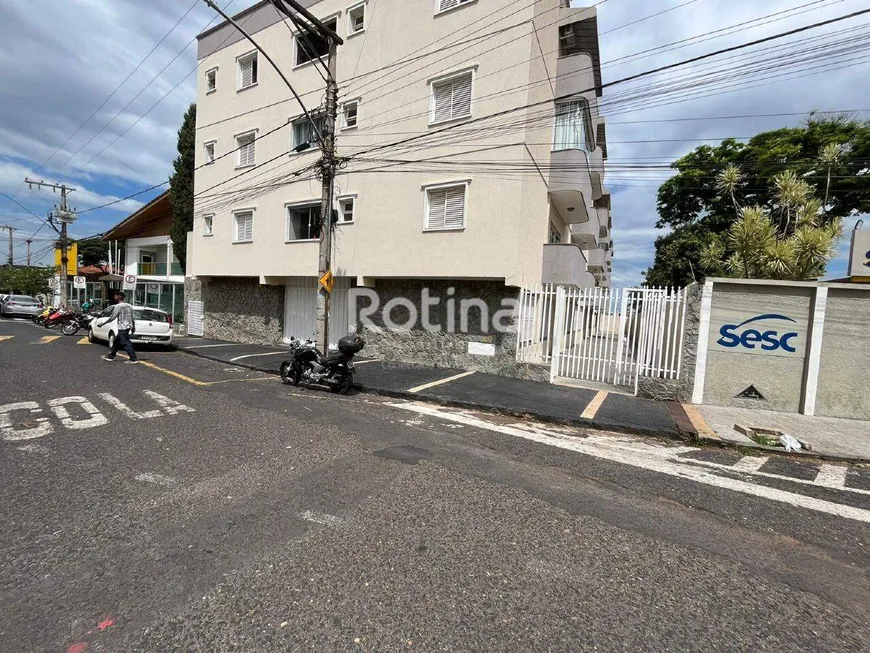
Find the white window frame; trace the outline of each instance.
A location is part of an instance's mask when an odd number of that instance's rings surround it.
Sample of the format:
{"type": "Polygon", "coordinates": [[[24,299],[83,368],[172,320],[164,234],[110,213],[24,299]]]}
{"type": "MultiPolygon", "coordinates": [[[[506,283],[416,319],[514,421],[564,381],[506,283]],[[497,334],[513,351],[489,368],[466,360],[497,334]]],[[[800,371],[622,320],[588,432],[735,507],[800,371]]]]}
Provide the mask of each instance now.
{"type": "MultiPolygon", "coordinates": [[[[300,152],[294,152],[295,148],[300,144],[295,142],[295,123],[308,120],[304,113],[291,118],[289,118],[289,134],[290,156],[295,156],[301,154],[306,154],[313,150],[317,150],[316,134],[311,133],[314,140],[314,145],[307,150],[304,150],[300,152]]],[[[316,110],[313,112],[309,112],[312,118],[320,116],[325,118],[325,115],[316,110]]],[[[321,135],[323,132],[321,129],[321,135]]]]}
{"type": "Polygon", "coordinates": [[[203,236],[210,237],[214,235],[213,222],[214,218],[214,214],[204,214],[203,217],[203,236]]]}
{"type": "Polygon", "coordinates": [[[342,106],[341,115],[341,122],[342,124],[341,131],[352,130],[357,128],[359,124],[359,107],[361,102],[359,98],[346,101],[342,106]],[[356,115],[355,122],[352,126],[347,124],[347,115],[346,113],[347,107],[353,105],[356,107],[356,115]]]}
{"type": "Polygon", "coordinates": [[[236,153],[235,160],[235,169],[249,168],[256,165],[256,148],[257,136],[259,129],[248,130],[234,135],[236,153]],[[254,151],[253,162],[242,164],[241,161],[241,145],[239,142],[240,139],[249,136],[253,137],[252,143],[254,147],[254,151]]]}
{"type": "Polygon", "coordinates": [[[428,80],[429,92],[429,126],[445,124],[469,119],[473,116],[474,98],[475,79],[478,66],[474,65],[457,71],[428,80]],[[469,112],[465,115],[451,117],[447,119],[436,121],[435,86],[450,82],[458,78],[469,74],[471,75],[471,96],[469,104],[469,112]]]}
{"type": "Polygon", "coordinates": [[[347,23],[347,38],[350,38],[356,35],[366,32],[367,14],[366,10],[367,0],[362,1],[350,6],[346,10],[348,20],[347,23]],[[352,12],[360,8],[363,8],[363,27],[358,30],[354,30],[354,23],[352,15],[352,12]]]}
{"type": "Polygon", "coordinates": [[[236,57],[237,81],[237,92],[242,91],[257,86],[259,82],[259,59],[257,50],[253,50],[236,57]],[[242,86],[242,65],[246,60],[257,58],[257,80],[246,86],[242,86]]]}
{"type": "Polygon", "coordinates": [[[477,0],[459,0],[455,5],[442,9],[442,0],[435,0],[434,9],[434,15],[437,16],[454,11],[477,2],[477,0]]]}
{"type": "Polygon", "coordinates": [[[562,244],[562,233],[551,220],[548,224],[548,233],[547,244],[562,244]]]}
{"type": "Polygon", "coordinates": [[[424,194],[423,231],[428,232],[463,231],[467,226],[468,210],[468,189],[471,183],[471,179],[465,179],[425,185],[420,188],[424,194]],[[450,188],[464,187],[463,206],[463,223],[461,227],[452,226],[450,227],[429,227],[430,192],[434,191],[452,189],[450,188]]]}
{"type": "Polygon", "coordinates": [[[588,153],[593,152],[597,146],[595,128],[592,116],[592,105],[588,98],[580,95],[555,101],[553,109],[552,151],[565,151],[573,149],[580,149],[588,153]],[[581,126],[583,130],[583,146],[579,148],[561,147],[557,148],[558,122],[558,109],[560,105],[572,104],[575,103],[585,104],[585,110],[581,126]]]}
{"type": "Polygon", "coordinates": [[[216,158],[216,146],[217,140],[213,139],[214,140],[207,141],[203,143],[203,149],[204,153],[205,161],[204,165],[208,165],[213,164],[216,158]],[[211,146],[211,157],[209,157],[209,146],[211,146]]]}
{"type": "MultiPolygon", "coordinates": [[[[304,243],[319,242],[320,238],[298,239],[290,239],[290,211],[294,209],[308,208],[315,206],[320,208],[321,204],[321,200],[317,199],[290,202],[285,204],[285,244],[298,243],[304,243]]],[[[323,216],[320,220],[323,221],[323,216]]]]}
{"type": "Polygon", "coordinates": [[[356,222],[356,218],[358,206],[358,198],[357,194],[351,194],[349,195],[340,196],[338,199],[339,206],[338,211],[338,225],[344,225],[353,224],[356,222]],[[347,220],[344,219],[345,214],[344,207],[347,201],[353,202],[352,215],[352,220],[347,220]]]}
{"type": "Polygon", "coordinates": [[[236,209],[232,211],[233,217],[232,240],[233,244],[243,244],[252,243],[254,240],[254,219],[256,211],[256,207],[245,207],[247,208],[236,209]],[[245,213],[251,213],[251,238],[248,240],[241,240],[237,239],[238,231],[238,215],[245,213]]]}
{"type": "MultiPolygon", "coordinates": [[[[299,41],[299,37],[303,33],[295,29],[292,33],[293,35],[293,54],[294,70],[306,66],[314,65],[316,60],[318,59],[323,63],[326,55],[315,56],[307,61],[300,63],[298,61],[298,55],[300,46],[299,41]]],[[[334,20],[336,23],[334,30],[338,33],[339,17],[341,12],[336,12],[320,20],[325,25],[334,20]]]]}
{"type": "Polygon", "coordinates": [[[206,85],[206,95],[216,92],[217,88],[217,74],[219,67],[215,66],[205,71],[206,85]],[[208,88],[209,80],[209,75],[213,73],[214,75],[214,87],[210,89],[208,88]]]}

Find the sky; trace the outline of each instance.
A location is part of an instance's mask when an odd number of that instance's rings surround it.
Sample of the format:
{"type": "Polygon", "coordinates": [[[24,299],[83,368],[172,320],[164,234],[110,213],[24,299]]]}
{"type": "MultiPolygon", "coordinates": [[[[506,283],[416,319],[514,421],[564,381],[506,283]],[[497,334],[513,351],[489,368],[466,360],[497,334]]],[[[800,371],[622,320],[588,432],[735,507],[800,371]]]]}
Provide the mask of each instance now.
{"type": "MultiPolygon", "coordinates": [[[[44,217],[60,197],[49,190],[28,189],[24,177],[69,184],[76,189],[69,203],[81,213],[70,233],[77,238],[105,231],[161,191],[152,191],[99,210],[86,210],[122,198],[167,180],[176,151],[176,133],[188,104],[195,99],[196,34],[217,22],[213,11],[200,0],[0,0],[0,94],[0,189],[26,208],[0,195],[0,223],[14,226],[15,263],[24,262],[26,238],[33,236],[32,252],[50,248],[52,231],[26,210],[44,217]]],[[[810,111],[870,110],[867,94],[868,57],[846,52],[814,66],[811,62],[777,79],[775,69],[739,79],[728,88],[695,85],[672,97],[648,95],[642,100],[630,101],[626,94],[644,84],[708,71],[713,64],[693,64],[674,73],[606,89],[602,114],[607,118],[608,154],[613,167],[630,160],[670,162],[703,143],[799,124],[810,111]],[[795,114],[762,117],[758,114],[795,114]]],[[[606,0],[597,4],[604,83],[681,60],[867,8],[862,0],[606,0]],[[704,40],[664,46],[712,32],[704,40]]],[[[613,169],[604,182],[613,194],[614,286],[635,286],[652,260],[656,230],[655,193],[668,171],[629,172],[613,169]]],[[[775,42],[795,49],[806,38],[869,24],[870,17],[861,17],[775,42]]],[[[737,75],[758,50],[736,58],[715,65],[737,75]]],[[[847,241],[842,241],[840,256],[829,265],[828,276],[844,276],[847,241]]],[[[254,0],[232,0],[228,10],[235,13],[253,4],[254,0]]],[[[386,2],[419,0],[369,0],[373,11],[386,2]]],[[[49,262],[49,250],[33,262],[49,262]]]]}

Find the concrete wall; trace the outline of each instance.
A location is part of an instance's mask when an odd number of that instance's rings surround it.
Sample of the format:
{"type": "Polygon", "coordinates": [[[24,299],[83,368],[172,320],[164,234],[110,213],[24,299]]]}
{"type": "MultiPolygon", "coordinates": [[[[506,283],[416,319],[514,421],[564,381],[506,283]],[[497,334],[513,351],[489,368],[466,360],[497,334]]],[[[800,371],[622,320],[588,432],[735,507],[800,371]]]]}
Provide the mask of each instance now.
{"type": "Polygon", "coordinates": [[[831,289],[828,294],[823,334],[815,411],[818,415],[870,420],[870,392],[867,387],[870,373],[870,288],[863,290],[831,289]]]}
{"type": "Polygon", "coordinates": [[[847,284],[825,284],[813,282],[707,279],[702,300],[692,400],[696,403],[752,408],[854,419],[870,419],[870,395],[866,390],[867,367],[870,360],[870,340],[867,336],[867,325],[870,321],[870,289],[847,284]],[[741,396],[751,385],[762,396],[753,398],[741,396]],[[732,334],[749,336],[736,345],[732,334]]]}

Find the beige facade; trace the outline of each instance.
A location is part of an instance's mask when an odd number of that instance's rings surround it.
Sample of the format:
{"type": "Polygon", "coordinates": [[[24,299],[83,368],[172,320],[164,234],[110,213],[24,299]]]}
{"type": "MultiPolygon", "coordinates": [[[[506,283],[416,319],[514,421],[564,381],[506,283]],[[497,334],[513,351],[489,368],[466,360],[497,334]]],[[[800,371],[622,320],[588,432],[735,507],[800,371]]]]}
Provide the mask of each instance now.
{"type": "MultiPolygon", "coordinates": [[[[377,286],[377,279],[449,279],[498,281],[510,287],[552,282],[580,285],[609,285],[612,253],[609,193],[604,187],[604,120],[598,114],[600,76],[595,9],[569,9],[565,0],[545,0],[521,7],[508,0],[409,0],[367,3],[348,0],[303,2],[321,21],[336,20],[336,32],[345,40],[336,57],[340,107],[357,103],[337,124],[337,154],[350,159],[337,178],[335,208],[345,218],[336,228],[333,271],[350,284],[377,286]],[[556,112],[553,97],[584,98],[590,108],[579,137],[570,136],[571,122],[556,127],[556,112]],[[471,76],[470,112],[455,117],[434,106],[434,93],[467,93],[467,75],[471,76]],[[372,148],[419,136],[414,142],[363,153],[372,148]],[[447,205],[444,222],[432,221],[443,201],[447,205]],[[504,111],[500,117],[478,120],[504,111]]],[[[303,113],[282,80],[261,54],[253,67],[254,47],[226,22],[199,36],[195,228],[188,238],[188,276],[200,278],[245,277],[266,285],[291,285],[292,280],[316,275],[319,243],[305,222],[307,205],[320,203],[321,186],[310,170],[320,156],[317,146],[296,154],[292,122],[303,113]]],[[[274,59],[312,112],[322,106],[324,82],[313,62],[299,63],[296,30],[266,1],[234,17],[274,59]]],[[[459,100],[447,107],[465,107],[459,100]]]]}

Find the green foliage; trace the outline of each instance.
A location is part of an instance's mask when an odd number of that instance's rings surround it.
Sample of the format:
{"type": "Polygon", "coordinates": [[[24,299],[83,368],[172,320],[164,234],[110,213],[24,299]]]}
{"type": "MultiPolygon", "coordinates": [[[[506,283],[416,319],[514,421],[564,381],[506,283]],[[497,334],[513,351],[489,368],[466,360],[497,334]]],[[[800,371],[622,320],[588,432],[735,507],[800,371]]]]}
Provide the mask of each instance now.
{"type": "MultiPolygon", "coordinates": [[[[693,280],[691,270],[698,278],[717,269],[701,265],[701,254],[714,239],[724,246],[730,226],[741,218],[741,206],[759,206],[772,220],[777,234],[791,234],[811,216],[820,228],[851,215],[870,212],[870,175],[860,174],[870,157],[870,123],[846,115],[823,119],[811,114],[802,126],[759,133],[744,144],[729,138],[717,146],[704,145],[675,161],[671,167],[677,173],[659,188],[657,199],[658,228],[671,230],[668,234],[657,239],[655,261],[645,275],[647,283],[658,285],[685,285],[693,280]],[[780,199],[783,184],[787,194],[780,199]]],[[[823,265],[815,276],[825,274],[823,265]]],[[[815,241],[816,252],[823,248],[815,241]]],[[[819,270],[816,264],[807,267],[819,270]]]]}
{"type": "Polygon", "coordinates": [[[17,267],[3,266],[0,270],[0,288],[4,292],[34,296],[40,294],[49,292],[48,280],[54,276],[57,271],[57,267],[17,267]]]}
{"type": "Polygon", "coordinates": [[[186,271],[186,251],[187,233],[193,229],[194,189],[196,104],[191,104],[184,116],[183,123],[178,132],[177,148],[179,155],[173,162],[174,173],[170,178],[169,196],[173,214],[170,234],[173,244],[173,249],[182,269],[186,271]]]}
{"type": "Polygon", "coordinates": [[[109,247],[108,243],[99,237],[94,237],[77,241],[78,247],[79,262],[81,266],[97,266],[101,267],[106,265],[108,261],[108,251],[109,247]]]}

